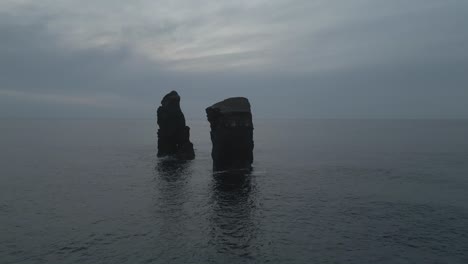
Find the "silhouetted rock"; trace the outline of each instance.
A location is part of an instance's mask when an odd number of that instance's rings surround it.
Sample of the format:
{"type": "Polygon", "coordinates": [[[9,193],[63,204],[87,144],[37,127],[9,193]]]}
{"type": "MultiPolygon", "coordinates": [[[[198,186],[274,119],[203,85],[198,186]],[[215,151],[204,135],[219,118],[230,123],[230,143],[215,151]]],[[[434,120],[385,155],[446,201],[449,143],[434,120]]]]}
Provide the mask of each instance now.
{"type": "Polygon", "coordinates": [[[193,146],[189,139],[190,135],[190,128],[186,126],[184,114],[182,112],[180,106],[180,97],[176,91],[172,91],[163,98],[160,106],[157,111],[157,122],[159,126],[158,135],[158,157],[164,156],[173,155],[181,159],[194,159],[195,156],[193,146]]]}
{"type": "Polygon", "coordinates": [[[211,140],[213,145],[212,150],[213,166],[215,170],[240,169],[250,169],[253,161],[253,150],[254,146],[253,137],[253,127],[251,110],[249,100],[240,96],[234,98],[230,98],[215,104],[210,107],[206,108],[207,117],[211,127],[211,140]]]}

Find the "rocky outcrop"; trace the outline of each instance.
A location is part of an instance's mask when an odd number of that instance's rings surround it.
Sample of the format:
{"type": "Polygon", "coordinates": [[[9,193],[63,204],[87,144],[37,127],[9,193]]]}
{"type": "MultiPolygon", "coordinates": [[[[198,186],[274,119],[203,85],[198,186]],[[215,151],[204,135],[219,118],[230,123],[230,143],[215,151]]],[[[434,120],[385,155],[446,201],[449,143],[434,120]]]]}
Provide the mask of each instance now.
{"type": "Polygon", "coordinates": [[[211,133],[213,168],[216,170],[241,169],[250,169],[253,161],[253,151],[254,147],[253,134],[253,127],[251,109],[248,99],[241,97],[234,97],[225,100],[206,108],[207,117],[211,127],[211,133]]]}
{"type": "Polygon", "coordinates": [[[186,126],[184,114],[182,112],[180,106],[180,97],[176,91],[172,91],[163,98],[160,106],[157,111],[157,122],[159,126],[158,135],[158,157],[173,155],[180,159],[189,160],[195,157],[193,146],[189,139],[190,135],[190,128],[186,126]]]}

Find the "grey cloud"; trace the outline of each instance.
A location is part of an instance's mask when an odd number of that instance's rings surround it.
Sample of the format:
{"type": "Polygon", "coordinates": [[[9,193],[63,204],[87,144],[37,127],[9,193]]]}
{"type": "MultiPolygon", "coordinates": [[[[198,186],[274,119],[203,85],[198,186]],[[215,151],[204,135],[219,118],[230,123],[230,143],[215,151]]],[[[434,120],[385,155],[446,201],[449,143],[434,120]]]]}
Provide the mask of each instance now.
{"type": "Polygon", "coordinates": [[[23,6],[4,3],[0,19],[0,116],[53,117],[152,117],[162,95],[172,89],[178,90],[183,98],[183,107],[189,117],[202,119],[206,105],[229,96],[248,96],[258,117],[311,118],[468,118],[467,57],[468,35],[462,26],[468,18],[468,4],[464,1],[380,1],[355,0],[351,1],[259,1],[224,4],[217,1],[201,1],[188,8],[187,1],[160,2],[162,11],[155,11],[154,18],[146,8],[158,6],[147,1],[138,1],[133,5],[126,1],[119,6],[112,1],[100,1],[95,8],[81,8],[78,1],[54,1],[28,2],[23,6]]]}

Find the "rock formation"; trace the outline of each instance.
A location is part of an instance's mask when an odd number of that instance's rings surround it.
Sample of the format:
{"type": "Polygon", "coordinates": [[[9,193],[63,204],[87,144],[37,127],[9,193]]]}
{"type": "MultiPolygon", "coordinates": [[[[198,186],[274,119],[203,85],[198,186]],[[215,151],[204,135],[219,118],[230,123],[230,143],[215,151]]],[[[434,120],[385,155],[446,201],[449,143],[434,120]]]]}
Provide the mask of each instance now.
{"type": "Polygon", "coordinates": [[[186,126],[184,114],[182,112],[180,106],[180,97],[176,91],[172,91],[163,98],[160,106],[157,111],[157,122],[159,126],[158,135],[158,157],[173,155],[180,159],[189,160],[195,157],[193,146],[189,139],[190,135],[190,128],[186,126]]]}
{"type": "Polygon", "coordinates": [[[216,170],[241,169],[250,169],[253,161],[253,150],[254,146],[253,137],[253,127],[251,109],[248,99],[241,97],[234,97],[225,100],[206,108],[207,117],[211,127],[212,154],[213,164],[213,168],[216,170]]]}

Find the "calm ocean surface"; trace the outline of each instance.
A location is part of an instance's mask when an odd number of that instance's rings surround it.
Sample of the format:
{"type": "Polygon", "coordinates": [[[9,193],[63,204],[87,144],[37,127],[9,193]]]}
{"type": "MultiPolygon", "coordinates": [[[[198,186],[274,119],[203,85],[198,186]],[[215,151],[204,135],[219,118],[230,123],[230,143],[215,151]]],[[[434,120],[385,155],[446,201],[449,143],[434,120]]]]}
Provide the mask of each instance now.
{"type": "Polygon", "coordinates": [[[324,120],[254,120],[255,158],[254,169],[250,174],[234,173],[213,173],[210,152],[209,125],[207,121],[188,120],[196,150],[196,159],[188,163],[156,158],[156,120],[1,120],[0,125],[0,263],[110,263],[442,263],[468,263],[468,121],[324,120]]]}

